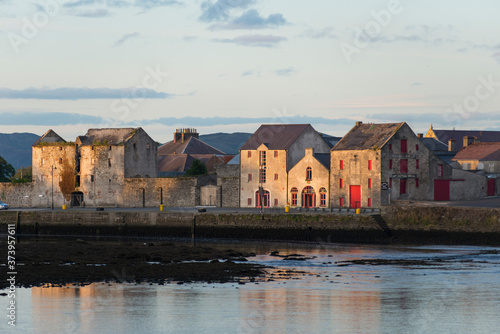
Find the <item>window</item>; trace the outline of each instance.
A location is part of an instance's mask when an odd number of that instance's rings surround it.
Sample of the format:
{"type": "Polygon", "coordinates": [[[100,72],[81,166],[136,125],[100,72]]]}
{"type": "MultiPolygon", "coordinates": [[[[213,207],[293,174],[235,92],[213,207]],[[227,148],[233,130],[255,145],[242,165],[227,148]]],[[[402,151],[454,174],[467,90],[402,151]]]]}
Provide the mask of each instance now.
{"type": "Polygon", "coordinates": [[[252,206],[252,199],[250,198],[248,198],[248,206],[252,206]]]}
{"type": "Polygon", "coordinates": [[[291,205],[293,206],[297,206],[297,199],[298,189],[294,187],[294,188],[291,189],[291,205]]]}
{"type": "Polygon", "coordinates": [[[108,166],[111,167],[111,158],[109,158],[108,161],[108,166]]]}
{"type": "Polygon", "coordinates": [[[419,151],[419,146],[420,145],[416,144],[416,151],[419,151]]]}
{"type": "Polygon", "coordinates": [[[252,152],[250,151],[247,152],[247,157],[250,158],[251,158],[252,154],[252,152]]]}
{"type": "Polygon", "coordinates": [[[344,161],[342,160],[340,160],[340,170],[343,170],[344,168],[344,161]]]}
{"type": "Polygon", "coordinates": [[[275,198],[274,201],[274,206],[278,206],[278,199],[275,198]]]}
{"type": "Polygon", "coordinates": [[[440,164],[438,166],[438,177],[443,177],[443,166],[444,165],[440,164]]]}
{"type": "Polygon", "coordinates": [[[274,176],[274,180],[277,181],[278,179],[278,173],[275,173],[274,176]]]}
{"type": "Polygon", "coordinates": [[[62,158],[59,158],[59,164],[62,164],[62,158]]]}
{"type": "Polygon", "coordinates": [[[401,153],[407,153],[407,141],[406,139],[402,139],[400,142],[401,148],[400,146],[401,153]]]}
{"type": "Polygon", "coordinates": [[[391,169],[392,171],[393,166],[393,162],[391,158],[389,161],[389,169],[391,169]]]}
{"type": "Polygon", "coordinates": [[[90,182],[94,182],[94,175],[90,175],[90,182]]]}
{"type": "Polygon", "coordinates": [[[260,183],[265,183],[266,181],[266,170],[264,169],[260,169],[259,180],[260,183]]]}
{"type": "Polygon", "coordinates": [[[372,205],[371,198],[368,198],[368,207],[371,207],[372,205]]]}
{"type": "Polygon", "coordinates": [[[250,172],[248,175],[248,182],[251,182],[252,180],[252,175],[250,172]]]}
{"type": "Polygon", "coordinates": [[[59,148],[61,152],[63,149],[63,147],[61,146],[59,148]]]}
{"type": "Polygon", "coordinates": [[[392,151],[392,144],[389,144],[389,150],[392,151]]]}
{"type": "Polygon", "coordinates": [[[400,179],[400,194],[406,194],[406,187],[407,179],[400,179]]]}
{"type": "Polygon", "coordinates": [[[136,143],[133,143],[133,148],[136,149],[136,143]]]}
{"type": "Polygon", "coordinates": [[[401,159],[400,162],[400,173],[408,173],[408,160],[406,159],[401,159]]]}
{"type": "Polygon", "coordinates": [[[327,194],[326,188],[322,187],[322,189],[321,187],[319,191],[320,193],[320,206],[321,206],[325,207],[326,205],[326,192],[327,194]]]}
{"type": "Polygon", "coordinates": [[[419,169],[419,161],[417,158],[415,163],[416,169],[419,169]]]}
{"type": "Polygon", "coordinates": [[[278,158],[278,152],[276,149],[274,152],[274,158],[278,158]]]}
{"type": "Polygon", "coordinates": [[[368,180],[368,188],[370,188],[371,190],[372,185],[372,181],[370,177],[368,180]]]}
{"type": "Polygon", "coordinates": [[[418,188],[419,186],[419,180],[417,177],[415,180],[415,187],[418,188]]]}
{"type": "Polygon", "coordinates": [[[266,166],[266,151],[259,151],[259,165],[262,166],[266,166]]]}
{"type": "Polygon", "coordinates": [[[339,188],[343,188],[343,179],[341,179],[343,178],[339,179],[339,188]]]}
{"type": "Polygon", "coordinates": [[[368,170],[372,170],[372,160],[368,160],[368,170]]]}
{"type": "Polygon", "coordinates": [[[94,158],[91,158],[91,164],[94,164],[94,158]]]}
{"type": "Polygon", "coordinates": [[[343,198],[341,198],[343,197],[339,198],[339,206],[342,207],[343,205],[343,198]]]}
{"type": "Polygon", "coordinates": [[[312,169],[311,167],[307,167],[306,172],[306,181],[311,181],[312,179],[312,169]]]}
{"type": "MultiPolygon", "coordinates": [[[[113,150],[112,149],[112,146],[109,146],[109,151],[113,150]]],[[[149,144],[147,144],[147,148],[149,149],[149,144]]]]}

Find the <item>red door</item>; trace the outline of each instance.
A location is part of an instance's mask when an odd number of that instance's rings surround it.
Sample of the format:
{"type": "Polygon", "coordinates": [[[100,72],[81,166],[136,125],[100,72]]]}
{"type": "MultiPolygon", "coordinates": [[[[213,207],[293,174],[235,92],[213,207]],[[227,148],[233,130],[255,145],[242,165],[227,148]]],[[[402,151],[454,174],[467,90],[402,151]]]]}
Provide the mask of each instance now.
{"type": "Polygon", "coordinates": [[[400,179],[400,194],[406,194],[406,191],[407,179],[400,179]]]}
{"type": "Polygon", "coordinates": [[[488,179],[487,195],[490,196],[494,196],[495,194],[495,179],[488,179]]]}
{"type": "Polygon", "coordinates": [[[350,208],[356,209],[361,207],[360,202],[361,204],[361,187],[358,185],[351,185],[350,188],[350,208]]]}
{"type": "Polygon", "coordinates": [[[434,200],[437,201],[449,201],[450,197],[450,181],[448,180],[434,180],[434,200]]]}

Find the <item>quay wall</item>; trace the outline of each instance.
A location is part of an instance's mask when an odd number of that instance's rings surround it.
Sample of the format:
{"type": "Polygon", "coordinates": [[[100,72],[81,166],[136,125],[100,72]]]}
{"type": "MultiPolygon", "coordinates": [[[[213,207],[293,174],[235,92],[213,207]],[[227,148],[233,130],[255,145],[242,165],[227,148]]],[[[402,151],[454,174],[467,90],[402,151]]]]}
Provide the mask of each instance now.
{"type": "Polygon", "coordinates": [[[387,244],[427,244],[500,245],[500,209],[480,208],[425,207],[387,207],[378,215],[363,214],[359,215],[322,213],[279,213],[259,214],[239,213],[235,214],[211,213],[178,213],[154,211],[87,211],[74,210],[47,212],[49,211],[0,211],[0,233],[6,233],[8,224],[15,224],[17,234],[24,235],[110,236],[131,237],[178,237],[227,238],[282,240],[316,242],[320,244],[331,242],[387,244]]]}

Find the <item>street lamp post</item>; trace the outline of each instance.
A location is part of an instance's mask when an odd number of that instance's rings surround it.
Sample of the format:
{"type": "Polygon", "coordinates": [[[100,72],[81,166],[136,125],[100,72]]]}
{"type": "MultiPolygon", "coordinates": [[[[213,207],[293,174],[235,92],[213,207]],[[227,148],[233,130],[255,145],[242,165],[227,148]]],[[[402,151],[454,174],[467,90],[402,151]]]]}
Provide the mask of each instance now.
{"type": "Polygon", "coordinates": [[[58,169],[53,165],[51,167],[51,177],[52,185],[51,198],[52,196],[51,205],[51,210],[54,210],[54,169],[58,169]]]}

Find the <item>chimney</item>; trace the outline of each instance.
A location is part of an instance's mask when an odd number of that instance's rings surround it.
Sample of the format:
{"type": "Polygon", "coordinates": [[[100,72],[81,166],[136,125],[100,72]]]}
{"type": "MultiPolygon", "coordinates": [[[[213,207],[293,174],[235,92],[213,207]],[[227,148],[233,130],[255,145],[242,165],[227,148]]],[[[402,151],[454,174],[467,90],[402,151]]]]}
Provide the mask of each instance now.
{"type": "Polygon", "coordinates": [[[314,149],[312,148],[305,148],[305,155],[308,156],[312,156],[314,152],[314,149]]]}
{"type": "Polygon", "coordinates": [[[355,126],[359,126],[363,124],[363,122],[361,121],[357,121],[355,124],[355,126]]]}
{"type": "Polygon", "coordinates": [[[468,146],[474,142],[474,137],[470,136],[469,137],[468,135],[463,137],[463,146],[464,148],[468,146]]]}
{"type": "Polygon", "coordinates": [[[184,129],[180,128],[182,129],[176,129],[176,131],[174,134],[174,143],[175,143],[180,140],[182,143],[191,137],[199,138],[199,134],[198,134],[196,129],[192,128],[188,128],[184,129]]]}
{"type": "Polygon", "coordinates": [[[419,138],[423,138],[423,133],[418,133],[417,136],[419,138]]]}
{"type": "Polygon", "coordinates": [[[448,150],[449,152],[453,152],[456,151],[456,141],[453,139],[449,139],[448,144],[448,150]]]}
{"type": "Polygon", "coordinates": [[[474,143],[480,143],[481,142],[479,138],[475,137],[474,138],[474,143]]]}

